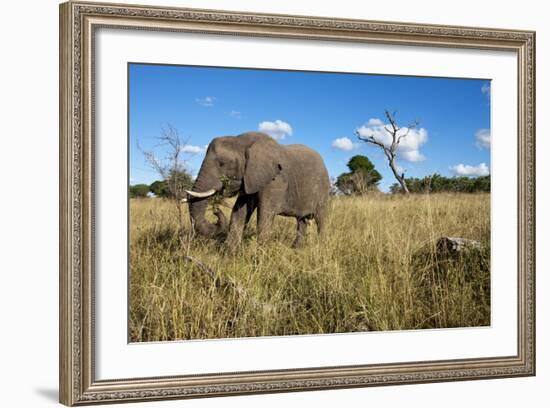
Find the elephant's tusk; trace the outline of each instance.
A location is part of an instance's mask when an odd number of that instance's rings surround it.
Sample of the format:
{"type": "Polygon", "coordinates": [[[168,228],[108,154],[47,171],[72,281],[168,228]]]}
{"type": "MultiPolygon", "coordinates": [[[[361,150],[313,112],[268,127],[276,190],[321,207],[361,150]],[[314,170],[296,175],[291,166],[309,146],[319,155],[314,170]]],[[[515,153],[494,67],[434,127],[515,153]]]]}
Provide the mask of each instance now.
{"type": "Polygon", "coordinates": [[[179,201],[182,203],[187,203],[188,201],[188,199],[187,198],[183,198],[179,201]]]}
{"type": "Polygon", "coordinates": [[[187,194],[193,197],[200,198],[204,198],[209,197],[215,194],[216,192],[216,190],[215,189],[211,189],[205,192],[195,192],[187,190],[186,191],[187,194]]]}

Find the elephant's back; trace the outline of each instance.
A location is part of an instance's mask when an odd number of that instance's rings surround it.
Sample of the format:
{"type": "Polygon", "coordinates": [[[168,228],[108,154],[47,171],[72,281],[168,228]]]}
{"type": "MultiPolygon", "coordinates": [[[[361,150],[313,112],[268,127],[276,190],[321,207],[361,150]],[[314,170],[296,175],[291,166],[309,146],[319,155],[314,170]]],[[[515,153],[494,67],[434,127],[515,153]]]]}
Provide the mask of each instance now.
{"type": "Polygon", "coordinates": [[[305,145],[301,144],[291,144],[289,145],[284,145],[287,150],[289,151],[290,155],[296,158],[308,161],[326,170],[323,159],[319,153],[311,148],[305,145]]]}
{"type": "Polygon", "coordinates": [[[321,156],[318,152],[302,144],[292,144],[284,146],[288,151],[290,156],[295,160],[297,165],[307,173],[311,173],[314,175],[322,176],[329,184],[328,172],[321,156]]]}
{"type": "Polygon", "coordinates": [[[325,202],[328,197],[330,186],[329,175],[323,160],[320,154],[314,150],[304,145],[296,144],[285,146],[292,161],[292,172],[288,175],[290,200],[295,208],[299,210],[297,215],[302,216],[314,213],[321,203],[325,202]]]}

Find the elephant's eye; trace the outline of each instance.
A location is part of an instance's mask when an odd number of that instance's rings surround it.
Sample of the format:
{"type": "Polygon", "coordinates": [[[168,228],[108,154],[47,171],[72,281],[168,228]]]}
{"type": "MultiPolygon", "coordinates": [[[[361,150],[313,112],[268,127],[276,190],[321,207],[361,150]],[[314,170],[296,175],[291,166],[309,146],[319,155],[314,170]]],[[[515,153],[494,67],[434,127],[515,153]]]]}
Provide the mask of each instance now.
{"type": "Polygon", "coordinates": [[[219,167],[224,167],[225,163],[222,161],[219,162],[219,167]]]}

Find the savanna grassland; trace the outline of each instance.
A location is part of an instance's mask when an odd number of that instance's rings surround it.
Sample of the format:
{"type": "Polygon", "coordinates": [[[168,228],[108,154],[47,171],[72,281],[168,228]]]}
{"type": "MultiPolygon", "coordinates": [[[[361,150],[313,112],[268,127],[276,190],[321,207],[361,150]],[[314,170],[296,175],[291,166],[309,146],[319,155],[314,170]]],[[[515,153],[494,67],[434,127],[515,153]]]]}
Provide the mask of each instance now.
{"type": "Polygon", "coordinates": [[[291,249],[296,227],[294,218],[276,217],[269,242],[258,246],[255,236],[255,216],[251,220],[240,248],[234,255],[225,252],[222,244],[205,238],[193,236],[185,207],[185,230],[180,233],[176,207],[173,201],[151,198],[130,200],[130,342],[331,333],[362,331],[484,326],[490,323],[490,194],[452,194],[440,193],[405,196],[379,194],[362,197],[332,197],[325,235],[319,240],[313,225],[308,228],[307,243],[300,249],[291,249]],[[482,246],[457,256],[445,256],[436,248],[437,239],[443,236],[461,237],[479,241],[482,246]]]}

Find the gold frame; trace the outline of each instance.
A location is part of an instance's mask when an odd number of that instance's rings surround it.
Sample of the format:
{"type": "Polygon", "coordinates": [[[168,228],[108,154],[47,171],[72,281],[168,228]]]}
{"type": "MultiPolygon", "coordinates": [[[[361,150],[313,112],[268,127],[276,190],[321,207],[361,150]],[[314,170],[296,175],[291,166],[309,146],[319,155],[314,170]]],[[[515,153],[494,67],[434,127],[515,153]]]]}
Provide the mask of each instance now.
{"type": "Polygon", "coordinates": [[[206,10],[76,2],[60,4],[60,350],[60,402],[67,405],[291,391],[507,377],[535,375],[535,32],[525,31],[387,22],[206,10]],[[518,225],[518,349],[516,355],[502,357],[356,366],[330,367],[240,373],[128,379],[96,380],[94,374],[94,294],[93,199],[94,195],[93,60],[94,32],[97,27],[107,27],[210,33],[234,35],[351,41],[406,45],[420,45],[514,51],[518,58],[518,225]]]}

